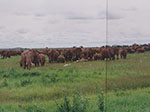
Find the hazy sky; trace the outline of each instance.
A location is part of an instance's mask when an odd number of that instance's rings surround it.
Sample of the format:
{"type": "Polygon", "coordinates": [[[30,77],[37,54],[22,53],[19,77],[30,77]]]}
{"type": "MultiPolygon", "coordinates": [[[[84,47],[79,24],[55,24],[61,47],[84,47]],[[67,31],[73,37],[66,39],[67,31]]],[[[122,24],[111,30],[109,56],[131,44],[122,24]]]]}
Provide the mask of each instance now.
{"type": "MultiPolygon", "coordinates": [[[[1,42],[0,47],[1,48],[25,47],[64,47],[81,46],[79,45],[88,46],[98,46],[105,45],[105,18],[106,0],[0,0],[0,38],[1,42]]],[[[150,6],[150,0],[109,0],[109,34],[108,43],[112,45],[113,44],[122,44],[145,43],[150,43],[150,9],[149,4],[150,6]]]]}

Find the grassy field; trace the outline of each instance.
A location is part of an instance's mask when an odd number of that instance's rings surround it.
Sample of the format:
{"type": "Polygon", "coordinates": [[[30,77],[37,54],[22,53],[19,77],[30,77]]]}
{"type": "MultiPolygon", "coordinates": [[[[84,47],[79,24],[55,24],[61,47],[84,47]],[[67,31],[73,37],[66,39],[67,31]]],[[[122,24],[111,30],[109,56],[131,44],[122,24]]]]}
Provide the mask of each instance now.
{"type": "MultiPolygon", "coordinates": [[[[106,65],[105,61],[96,61],[75,63],[73,62],[68,62],[64,64],[60,64],[56,63],[50,64],[46,63],[46,66],[42,67],[35,68],[33,67],[30,71],[21,69],[19,65],[20,56],[7,59],[0,59],[0,112],[57,112],[57,107],[56,102],[60,105],[63,101],[64,96],[66,96],[72,101],[73,97],[78,93],[83,99],[87,99],[88,103],[86,110],[86,112],[100,112],[98,108],[98,95],[104,90],[105,86],[105,75],[106,71],[105,67],[106,65]],[[67,64],[70,66],[63,66],[67,64]]],[[[108,79],[107,112],[150,112],[150,51],[145,53],[137,54],[129,54],[126,60],[122,59],[112,61],[108,61],[108,69],[107,67],[108,75],[108,79]]]]}

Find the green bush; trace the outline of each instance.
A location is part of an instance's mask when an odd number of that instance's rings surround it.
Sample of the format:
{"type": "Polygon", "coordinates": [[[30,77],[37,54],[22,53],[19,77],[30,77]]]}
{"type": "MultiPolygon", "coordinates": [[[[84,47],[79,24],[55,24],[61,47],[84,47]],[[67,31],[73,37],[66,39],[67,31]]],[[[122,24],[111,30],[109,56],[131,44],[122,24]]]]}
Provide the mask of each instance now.
{"type": "Polygon", "coordinates": [[[64,98],[64,102],[63,103],[59,105],[58,103],[57,106],[57,112],[86,112],[87,110],[88,104],[88,100],[86,99],[80,98],[82,97],[78,94],[74,96],[72,102],[72,104],[71,104],[69,99],[65,96],[64,98]]]}
{"type": "Polygon", "coordinates": [[[104,105],[104,93],[103,92],[99,95],[98,96],[98,107],[100,112],[104,112],[104,108],[105,110],[104,105]]]}
{"type": "Polygon", "coordinates": [[[82,97],[78,94],[73,97],[73,101],[72,112],[86,112],[88,105],[88,100],[86,99],[80,98],[82,97]]]}
{"type": "Polygon", "coordinates": [[[8,71],[9,76],[15,78],[17,78],[19,76],[19,72],[16,70],[18,69],[12,68],[8,71]]]}
{"type": "Polygon", "coordinates": [[[51,82],[54,83],[58,81],[57,76],[57,74],[51,74],[49,77],[51,82]]]}
{"type": "Polygon", "coordinates": [[[2,70],[4,71],[0,71],[0,74],[2,78],[10,78],[8,77],[12,78],[16,78],[19,77],[19,73],[20,75],[19,71],[14,68],[10,68],[12,69],[8,69],[7,71],[2,70]]]}
{"type": "Polygon", "coordinates": [[[58,76],[56,73],[51,73],[53,74],[48,74],[44,76],[43,75],[41,79],[43,84],[55,83],[59,81],[58,76]]]}
{"type": "Polygon", "coordinates": [[[6,110],[4,108],[0,107],[0,112],[6,112],[6,110]]]}
{"type": "Polygon", "coordinates": [[[29,80],[26,79],[24,80],[22,80],[20,85],[24,87],[25,86],[32,83],[32,81],[28,79],[29,80]]]}
{"type": "Polygon", "coordinates": [[[65,95],[64,100],[64,102],[63,103],[59,105],[58,103],[57,105],[57,112],[71,112],[71,106],[70,101],[65,95]]]}
{"type": "Polygon", "coordinates": [[[21,75],[24,76],[40,76],[41,74],[41,73],[36,71],[34,72],[25,72],[21,75]]]}
{"type": "Polygon", "coordinates": [[[0,88],[5,87],[9,86],[8,85],[8,83],[7,79],[5,79],[1,82],[3,83],[0,83],[0,88]]]}
{"type": "Polygon", "coordinates": [[[28,112],[46,112],[44,108],[43,110],[43,108],[36,105],[32,105],[34,106],[29,106],[25,108],[25,111],[28,112]]]}

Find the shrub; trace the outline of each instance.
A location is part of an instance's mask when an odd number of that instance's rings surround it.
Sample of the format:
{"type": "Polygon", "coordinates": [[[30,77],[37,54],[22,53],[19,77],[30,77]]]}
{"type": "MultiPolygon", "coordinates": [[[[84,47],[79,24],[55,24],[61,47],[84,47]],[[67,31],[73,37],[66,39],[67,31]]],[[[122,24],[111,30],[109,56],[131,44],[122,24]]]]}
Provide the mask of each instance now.
{"type": "Polygon", "coordinates": [[[46,112],[45,109],[40,107],[36,105],[32,105],[34,106],[30,106],[26,107],[25,111],[26,109],[26,112],[46,112]]]}
{"type": "Polygon", "coordinates": [[[6,71],[0,71],[0,75],[1,73],[2,75],[1,74],[2,78],[9,78],[9,77],[13,78],[17,78],[19,75],[19,73],[16,69],[12,68],[10,69],[9,69],[6,71]]]}
{"type": "Polygon", "coordinates": [[[0,75],[4,73],[5,73],[5,71],[1,69],[0,70],[0,75]]]}
{"type": "Polygon", "coordinates": [[[53,74],[48,74],[44,76],[43,75],[41,79],[43,83],[44,84],[50,83],[54,83],[58,82],[58,77],[56,73],[51,73],[53,74]]]}
{"type": "Polygon", "coordinates": [[[42,74],[38,72],[32,72],[31,71],[30,76],[40,76],[42,74]]]}
{"type": "Polygon", "coordinates": [[[100,111],[100,112],[104,112],[104,93],[102,91],[100,95],[98,95],[98,107],[100,111]]]}
{"type": "Polygon", "coordinates": [[[8,71],[9,76],[12,77],[17,78],[19,75],[19,73],[16,69],[12,68],[8,71]]]}
{"type": "Polygon", "coordinates": [[[0,107],[0,112],[5,112],[6,110],[4,108],[0,107]]]}
{"type": "Polygon", "coordinates": [[[86,110],[88,106],[88,100],[86,99],[80,98],[82,97],[78,94],[73,97],[73,101],[72,112],[86,112],[86,110]]]}
{"type": "Polygon", "coordinates": [[[9,86],[8,85],[7,79],[4,79],[2,83],[0,84],[0,88],[5,87],[9,86]]]}
{"type": "Polygon", "coordinates": [[[71,67],[67,69],[68,74],[69,73],[73,73],[76,69],[76,68],[71,67]]]}
{"type": "Polygon", "coordinates": [[[70,101],[65,95],[64,100],[65,101],[61,104],[60,105],[56,103],[57,105],[57,112],[71,112],[71,108],[70,101]]]}
{"type": "Polygon", "coordinates": [[[28,80],[22,80],[20,85],[24,87],[25,86],[32,83],[32,81],[28,80]]]}
{"type": "Polygon", "coordinates": [[[21,75],[23,76],[40,76],[41,74],[41,73],[36,71],[34,72],[26,72],[21,75]]]}
{"type": "Polygon", "coordinates": [[[56,103],[57,105],[57,112],[86,112],[88,105],[88,100],[86,99],[80,98],[82,97],[78,94],[74,96],[72,102],[72,106],[69,99],[65,96],[64,98],[64,102],[61,104],[60,105],[56,103]]]}
{"type": "Polygon", "coordinates": [[[54,83],[58,81],[57,76],[57,74],[51,74],[53,75],[49,75],[51,76],[49,77],[51,82],[54,83]]]}

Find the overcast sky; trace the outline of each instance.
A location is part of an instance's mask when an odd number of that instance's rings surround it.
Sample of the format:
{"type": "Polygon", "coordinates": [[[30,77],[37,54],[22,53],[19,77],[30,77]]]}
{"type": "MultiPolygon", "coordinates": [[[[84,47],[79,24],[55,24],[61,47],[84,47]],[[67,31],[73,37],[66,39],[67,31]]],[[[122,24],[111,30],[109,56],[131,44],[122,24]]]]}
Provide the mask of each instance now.
{"type": "MultiPolygon", "coordinates": [[[[106,38],[105,33],[105,22],[106,0],[0,0],[0,48],[26,47],[64,47],[81,46],[79,45],[86,46],[98,46],[105,45],[106,38]]],[[[109,34],[108,43],[112,45],[113,44],[122,44],[145,43],[150,43],[150,9],[149,4],[150,6],[150,0],[109,0],[109,34]]]]}

